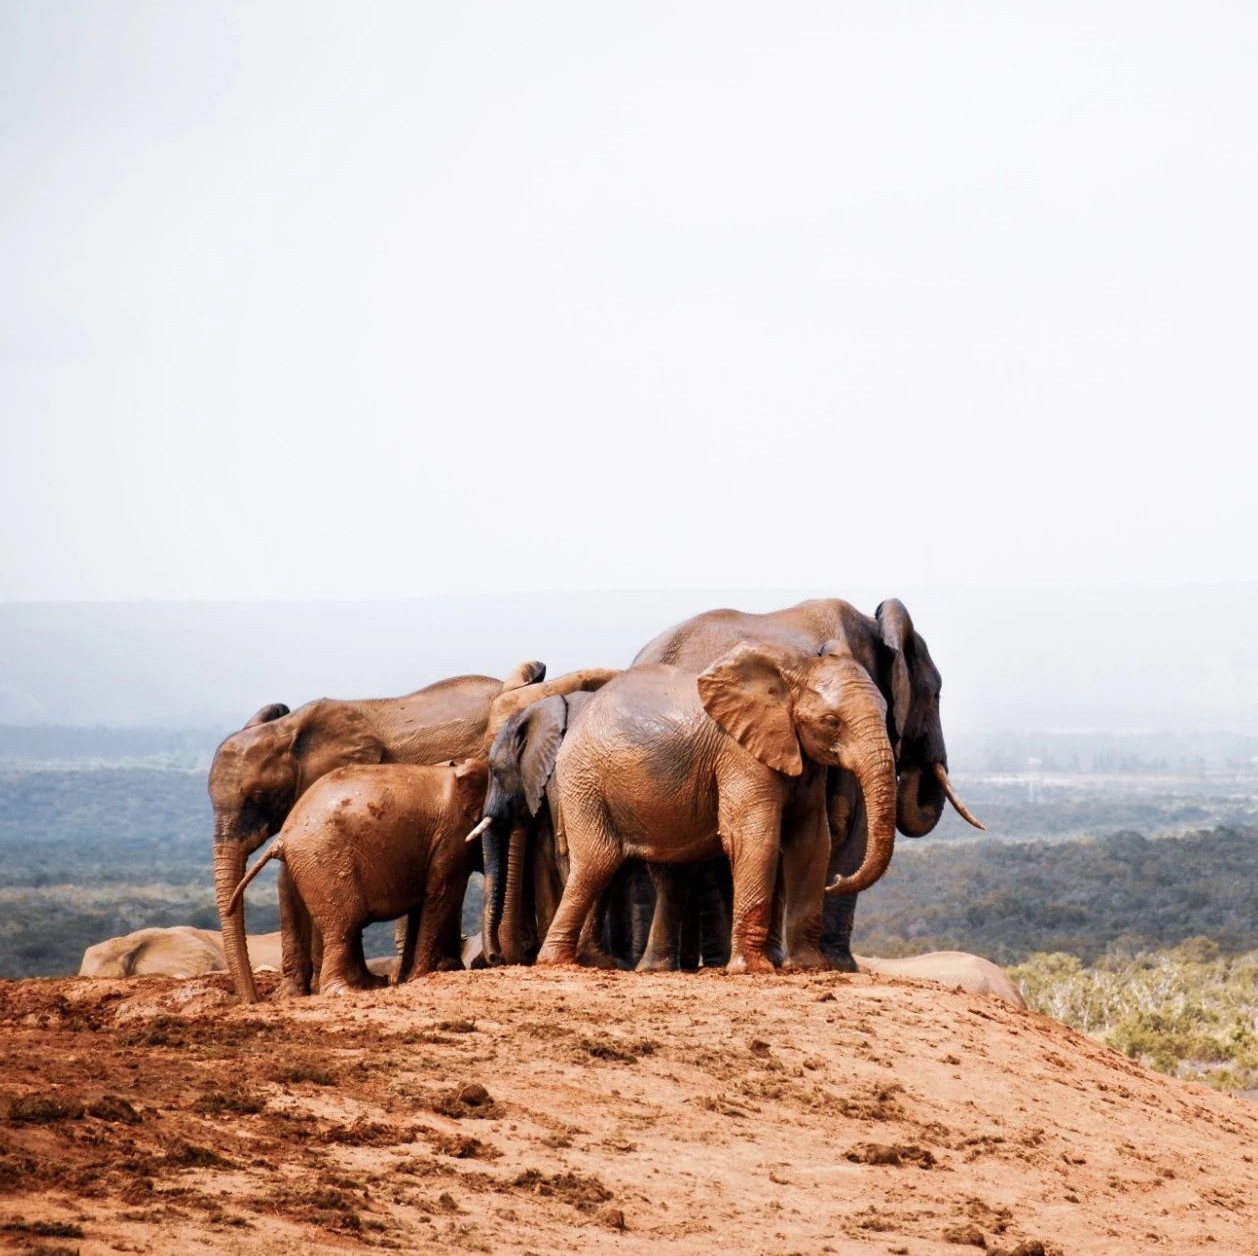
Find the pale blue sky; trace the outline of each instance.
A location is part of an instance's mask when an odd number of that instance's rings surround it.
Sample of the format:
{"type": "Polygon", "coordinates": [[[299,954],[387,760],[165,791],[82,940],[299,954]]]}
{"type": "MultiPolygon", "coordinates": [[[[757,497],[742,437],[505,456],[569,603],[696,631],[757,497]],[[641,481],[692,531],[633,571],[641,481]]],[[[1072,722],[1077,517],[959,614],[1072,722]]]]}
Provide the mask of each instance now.
{"type": "Polygon", "coordinates": [[[58,3],[0,0],[0,599],[390,597],[553,588],[882,588],[1258,579],[1253,508],[1258,382],[1258,8],[1237,4],[392,4],[58,3]]]}

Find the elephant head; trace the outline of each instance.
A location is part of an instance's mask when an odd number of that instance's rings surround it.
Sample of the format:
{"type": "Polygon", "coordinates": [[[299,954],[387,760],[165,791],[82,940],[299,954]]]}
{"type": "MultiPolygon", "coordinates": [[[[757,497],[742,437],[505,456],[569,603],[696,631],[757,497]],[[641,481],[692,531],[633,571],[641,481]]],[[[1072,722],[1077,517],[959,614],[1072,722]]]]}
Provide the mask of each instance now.
{"type": "Polygon", "coordinates": [[[379,763],[384,757],[384,746],[362,713],[349,705],[324,700],[306,705],[293,714],[281,703],[265,707],[218,747],[210,770],[208,788],[214,812],[214,868],[216,892],[226,958],[239,998],[250,1003],[258,999],[246,948],[243,900],[235,912],[228,909],[234,888],[244,875],[246,860],[268,838],[278,832],[291,807],[309,783],[333,768],[351,763],[379,763]]]}
{"type": "Polygon", "coordinates": [[[556,695],[540,700],[510,716],[496,733],[489,752],[489,780],[481,826],[485,874],[485,907],[483,932],[488,962],[520,963],[523,959],[521,907],[527,827],[543,807],[545,793],[570,717],[570,707],[577,710],[589,696],[586,692],[565,696],[556,695]]]}
{"type": "Polygon", "coordinates": [[[875,613],[881,640],[879,681],[883,692],[889,695],[888,726],[900,773],[897,794],[897,826],[908,837],[921,837],[931,832],[938,823],[946,799],[966,821],[980,829],[984,828],[960,801],[947,775],[947,755],[940,714],[941,675],[930,656],[925,640],[915,630],[906,608],[897,598],[881,602],[875,613]]]}
{"type": "Polygon", "coordinates": [[[802,774],[806,759],[820,765],[845,768],[856,777],[863,795],[869,822],[869,835],[864,862],[851,876],[835,878],[825,889],[828,894],[857,892],[874,883],[888,867],[894,847],[896,820],[896,766],[887,732],[887,703],[867,671],[853,656],[845,641],[828,641],[816,657],[772,646],[739,644],[697,677],[700,699],[709,716],[761,762],[791,777],[802,774]]]}

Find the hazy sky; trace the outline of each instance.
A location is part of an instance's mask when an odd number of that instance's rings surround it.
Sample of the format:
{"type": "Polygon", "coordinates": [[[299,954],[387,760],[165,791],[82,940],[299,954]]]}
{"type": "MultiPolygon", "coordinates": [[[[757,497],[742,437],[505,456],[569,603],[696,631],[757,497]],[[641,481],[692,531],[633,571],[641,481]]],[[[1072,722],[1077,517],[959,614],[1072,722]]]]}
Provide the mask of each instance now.
{"type": "Polygon", "coordinates": [[[483,590],[798,586],[841,595],[847,588],[1258,579],[1253,508],[1258,407],[1258,8],[1245,4],[729,4],[57,3],[0,1],[0,599],[398,597],[483,590]]]}

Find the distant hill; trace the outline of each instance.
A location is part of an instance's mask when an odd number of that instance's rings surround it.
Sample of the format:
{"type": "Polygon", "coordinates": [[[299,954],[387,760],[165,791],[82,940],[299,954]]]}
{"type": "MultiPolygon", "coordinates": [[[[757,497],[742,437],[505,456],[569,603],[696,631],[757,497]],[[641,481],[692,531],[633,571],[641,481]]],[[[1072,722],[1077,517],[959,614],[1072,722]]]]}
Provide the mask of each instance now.
{"type": "Polygon", "coordinates": [[[816,594],[842,595],[871,613],[882,598],[895,594],[906,602],[943,672],[945,725],[950,736],[1030,729],[1198,734],[1222,730],[1258,736],[1258,585],[1023,591],[849,587],[837,579],[809,589],[549,593],[386,602],[0,604],[0,724],[145,726],[231,730],[264,702],[280,700],[294,706],[316,696],[371,696],[404,692],[449,674],[480,672],[500,675],[523,658],[541,658],[553,673],[584,665],[624,666],[657,631],[696,611],[722,605],[765,611],[816,594]]]}

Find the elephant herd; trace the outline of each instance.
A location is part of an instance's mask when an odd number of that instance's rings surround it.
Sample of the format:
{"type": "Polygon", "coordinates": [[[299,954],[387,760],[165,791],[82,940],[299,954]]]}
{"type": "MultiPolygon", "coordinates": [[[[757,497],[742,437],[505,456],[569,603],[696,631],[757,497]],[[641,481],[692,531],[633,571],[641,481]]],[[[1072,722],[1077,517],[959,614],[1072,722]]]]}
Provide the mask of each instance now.
{"type": "Polygon", "coordinates": [[[331,992],[381,983],[364,961],[360,932],[372,921],[398,920],[398,980],[460,962],[460,917],[468,876],[477,867],[485,874],[483,949],[486,962],[628,966],[651,970],[721,964],[733,972],[856,967],[850,948],[856,897],[886,871],[898,832],[916,838],[933,830],[947,802],[978,828],[950,783],[939,709],[940,675],[901,601],[885,600],[871,616],[838,599],[824,598],[762,615],[721,609],[697,615],[655,637],[624,670],[584,669],[548,681],[541,663],[522,663],[504,682],[481,676],[456,676],[400,698],[266,706],[218,748],[210,771],[216,892],[226,961],[241,1000],[258,998],[246,946],[243,889],[265,861],[280,858],[281,994],[331,992]],[[247,874],[246,859],[276,833],[280,836],[247,874]]]}

